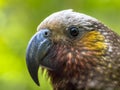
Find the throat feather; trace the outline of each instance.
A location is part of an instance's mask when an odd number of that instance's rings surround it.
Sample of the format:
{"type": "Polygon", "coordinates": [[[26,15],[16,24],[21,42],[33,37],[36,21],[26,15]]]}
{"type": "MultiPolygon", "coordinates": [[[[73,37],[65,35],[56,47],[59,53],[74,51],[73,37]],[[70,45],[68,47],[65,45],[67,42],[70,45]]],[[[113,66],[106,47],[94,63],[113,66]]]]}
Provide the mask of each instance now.
{"type": "Polygon", "coordinates": [[[87,78],[90,77],[94,77],[94,74],[91,72],[95,72],[95,69],[100,62],[102,62],[102,58],[100,61],[100,57],[104,57],[105,54],[107,49],[107,46],[104,41],[105,38],[98,32],[96,31],[94,31],[87,33],[83,38],[75,43],[74,46],[66,44],[60,43],[60,42],[55,44],[51,50],[52,50],[50,54],[51,59],[53,63],[57,64],[57,71],[49,71],[48,69],[48,74],[51,78],[52,83],[55,84],[57,83],[58,84],[62,85],[62,81],[64,84],[66,80],[66,84],[67,83],[72,81],[68,81],[71,80],[73,78],[77,80],[77,79],[81,80],[82,84],[84,84],[87,78]]]}

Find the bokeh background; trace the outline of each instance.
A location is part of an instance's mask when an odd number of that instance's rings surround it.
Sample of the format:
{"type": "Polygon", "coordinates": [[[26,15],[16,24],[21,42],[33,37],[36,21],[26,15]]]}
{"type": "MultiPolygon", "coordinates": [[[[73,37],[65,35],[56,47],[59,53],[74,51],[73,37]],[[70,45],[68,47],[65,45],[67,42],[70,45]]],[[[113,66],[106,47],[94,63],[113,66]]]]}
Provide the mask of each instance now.
{"type": "Polygon", "coordinates": [[[85,13],[98,19],[108,26],[113,30],[119,34],[120,34],[120,0],[0,0],[0,90],[52,90],[52,88],[49,81],[46,77],[45,72],[42,76],[40,69],[39,72],[39,77],[41,84],[40,88],[33,82],[27,70],[26,66],[25,57],[26,47],[31,37],[36,31],[37,25],[46,17],[52,13],[58,11],[65,9],[73,9],[76,11],[80,12],[85,13]]]}

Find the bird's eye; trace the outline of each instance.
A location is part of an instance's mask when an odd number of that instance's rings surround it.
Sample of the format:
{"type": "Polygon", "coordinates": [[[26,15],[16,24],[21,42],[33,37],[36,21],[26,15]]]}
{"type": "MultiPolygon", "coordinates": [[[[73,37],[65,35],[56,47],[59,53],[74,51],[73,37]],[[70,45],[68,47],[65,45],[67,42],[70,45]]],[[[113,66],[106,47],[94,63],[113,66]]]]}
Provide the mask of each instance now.
{"type": "Polygon", "coordinates": [[[79,29],[77,27],[73,26],[72,27],[68,27],[70,28],[68,29],[71,36],[75,37],[79,35],[79,29]]]}

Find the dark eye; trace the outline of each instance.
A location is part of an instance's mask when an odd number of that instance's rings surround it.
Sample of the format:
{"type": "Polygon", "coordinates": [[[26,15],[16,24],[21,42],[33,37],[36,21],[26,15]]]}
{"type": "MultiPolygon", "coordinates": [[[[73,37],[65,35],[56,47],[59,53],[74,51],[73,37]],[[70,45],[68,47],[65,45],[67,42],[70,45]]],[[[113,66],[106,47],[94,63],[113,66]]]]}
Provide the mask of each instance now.
{"type": "Polygon", "coordinates": [[[73,26],[68,29],[71,36],[75,37],[79,35],[79,29],[77,27],[73,26]]]}

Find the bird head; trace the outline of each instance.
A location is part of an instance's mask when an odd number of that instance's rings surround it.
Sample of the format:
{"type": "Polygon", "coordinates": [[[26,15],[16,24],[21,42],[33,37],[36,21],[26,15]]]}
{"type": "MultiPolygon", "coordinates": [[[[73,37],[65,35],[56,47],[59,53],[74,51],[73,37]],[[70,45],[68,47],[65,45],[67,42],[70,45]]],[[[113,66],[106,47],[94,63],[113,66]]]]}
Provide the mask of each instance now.
{"type": "Polygon", "coordinates": [[[104,28],[103,24],[102,24],[96,19],[84,14],[75,12],[71,10],[62,10],[64,11],[57,12],[49,16],[44,20],[40,24],[37,29],[37,31],[35,35],[33,36],[29,42],[27,49],[26,58],[27,66],[30,74],[32,78],[37,85],[39,85],[38,76],[38,72],[39,66],[45,68],[50,71],[64,74],[63,71],[68,77],[72,74],[74,74],[75,73],[77,77],[77,71],[81,70],[81,72],[84,72],[84,70],[88,70],[92,68],[93,67],[95,67],[99,57],[104,55],[107,48],[106,44],[105,43],[105,38],[103,34],[102,33],[104,32],[102,28],[104,28]]]}

